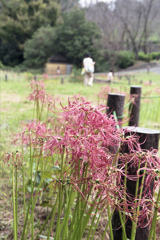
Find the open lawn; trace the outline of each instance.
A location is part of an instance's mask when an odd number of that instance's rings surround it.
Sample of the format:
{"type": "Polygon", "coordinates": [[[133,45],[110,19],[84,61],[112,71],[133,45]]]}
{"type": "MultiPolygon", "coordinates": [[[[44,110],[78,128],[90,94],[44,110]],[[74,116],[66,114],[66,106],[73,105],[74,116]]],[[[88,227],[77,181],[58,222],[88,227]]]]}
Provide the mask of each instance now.
{"type": "MultiPolygon", "coordinates": [[[[134,75],[127,75],[119,77],[116,75],[113,83],[109,84],[105,83],[94,83],[93,87],[83,86],[83,77],[78,75],[76,82],[70,82],[70,76],[63,76],[64,82],[62,85],[61,81],[61,77],[41,75],[43,76],[37,76],[37,81],[43,79],[45,84],[45,88],[47,93],[53,96],[57,110],[61,108],[61,104],[64,106],[68,104],[68,98],[72,98],[75,94],[86,98],[86,100],[94,105],[105,104],[106,106],[108,93],[118,93],[125,94],[126,96],[124,111],[124,126],[128,125],[128,109],[130,101],[130,85],[142,86],[142,92],[140,116],[140,122],[139,126],[156,130],[160,130],[160,75],[154,74],[139,73],[134,75]]],[[[35,106],[33,101],[30,101],[28,97],[31,92],[30,83],[34,77],[28,73],[24,74],[8,73],[1,72],[1,107],[0,111],[1,115],[0,121],[1,133],[1,139],[0,146],[1,152],[0,156],[2,157],[5,152],[21,151],[20,147],[13,145],[12,140],[14,135],[22,131],[21,122],[30,123],[36,118],[34,113],[35,106]]],[[[13,236],[13,228],[15,227],[13,223],[13,215],[12,210],[14,203],[13,204],[12,187],[11,166],[5,165],[1,159],[0,172],[0,190],[0,239],[14,240],[15,236],[13,236]]],[[[34,223],[35,232],[33,235],[32,229],[28,235],[30,237],[25,239],[34,239],[34,234],[38,233],[39,229],[49,213],[48,206],[44,208],[37,202],[34,211],[35,216],[34,223]]],[[[18,206],[19,216],[18,215],[19,224],[18,239],[21,239],[23,220],[24,219],[22,205],[24,194],[19,190],[18,206]]],[[[105,212],[103,214],[103,218],[99,220],[98,225],[94,239],[95,240],[101,239],[100,233],[104,231],[105,227],[104,221],[108,221],[105,212]]],[[[48,112],[44,109],[42,121],[46,119],[46,114],[49,118],[54,116],[54,112],[48,112]]],[[[101,75],[97,75],[96,78],[105,80],[107,76],[103,74],[101,75]]],[[[22,184],[21,184],[23,173],[19,175],[19,187],[22,188],[22,184]]],[[[105,233],[104,239],[109,239],[109,234],[105,233]]],[[[53,238],[46,238],[43,236],[37,239],[55,239],[53,238]]],[[[57,234],[56,239],[60,240],[58,233],[57,234]]],[[[28,189],[29,195],[34,192],[29,192],[29,184],[28,189]]],[[[74,194],[69,190],[68,194],[74,194]]],[[[96,219],[98,219],[95,208],[96,219]]],[[[34,170],[29,170],[29,174],[34,170]]],[[[25,170],[27,176],[28,170],[25,170]]],[[[32,205],[34,207],[34,199],[32,205]]],[[[63,206],[58,206],[63,209],[63,206]]],[[[27,202],[29,200],[23,200],[27,202]]],[[[32,219],[32,213],[30,217],[32,219]]],[[[28,164],[26,168],[28,169],[28,164]]],[[[33,187],[31,183],[31,188],[33,187]]],[[[69,231],[66,226],[67,231],[69,231]]]]}

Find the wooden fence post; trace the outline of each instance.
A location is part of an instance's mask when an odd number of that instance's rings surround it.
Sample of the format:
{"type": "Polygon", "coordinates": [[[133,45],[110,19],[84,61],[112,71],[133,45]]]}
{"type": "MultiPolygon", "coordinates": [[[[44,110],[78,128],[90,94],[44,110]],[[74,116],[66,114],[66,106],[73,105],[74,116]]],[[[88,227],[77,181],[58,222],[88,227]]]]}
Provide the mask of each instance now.
{"type": "Polygon", "coordinates": [[[64,78],[62,76],[61,80],[61,84],[64,84],[64,78]]]}
{"type": "Polygon", "coordinates": [[[130,115],[129,126],[133,126],[138,127],[139,123],[140,106],[141,91],[141,87],[139,86],[131,86],[130,91],[131,96],[135,97],[134,98],[134,101],[130,104],[129,109],[130,115]]]}
{"type": "Polygon", "coordinates": [[[107,111],[107,115],[109,116],[115,112],[116,114],[117,119],[120,127],[121,125],[121,124],[123,116],[124,105],[125,99],[125,95],[121,94],[109,93],[108,96],[107,107],[108,107],[107,111]]]}
{"type": "MultiPolygon", "coordinates": [[[[160,134],[160,132],[159,132],[155,130],[137,127],[125,127],[124,129],[128,130],[127,131],[127,135],[135,134],[140,137],[139,138],[139,142],[141,145],[141,149],[144,150],[158,149],[159,140],[160,134]]],[[[114,240],[122,240],[122,230],[118,212],[115,211],[112,220],[112,224],[113,230],[114,240]]],[[[148,225],[144,228],[137,227],[135,240],[148,240],[149,234],[149,227],[148,225]]],[[[136,182],[128,180],[127,183],[127,191],[130,195],[134,196],[136,187],[136,182]]],[[[131,236],[131,229],[132,223],[130,219],[128,219],[125,224],[127,237],[129,240],[131,236]]],[[[137,170],[129,170],[128,174],[132,175],[136,175],[137,170]]],[[[154,185],[153,181],[152,183],[148,189],[149,190],[153,191],[153,183],[154,185]]],[[[128,149],[124,147],[123,152],[124,153],[128,153],[128,149]]],[[[145,219],[145,220],[147,224],[147,219],[145,219]]]]}

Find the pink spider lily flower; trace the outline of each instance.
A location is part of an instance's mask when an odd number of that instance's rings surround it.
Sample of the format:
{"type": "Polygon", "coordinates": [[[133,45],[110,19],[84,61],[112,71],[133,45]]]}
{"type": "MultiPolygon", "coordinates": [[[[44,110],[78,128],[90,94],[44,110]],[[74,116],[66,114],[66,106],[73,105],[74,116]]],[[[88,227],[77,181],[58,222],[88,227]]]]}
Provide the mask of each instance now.
{"type": "Polygon", "coordinates": [[[52,96],[46,93],[45,86],[44,82],[42,81],[44,80],[38,81],[33,80],[30,85],[31,89],[32,89],[32,93],[30,93],[28,97],[30,101],[39,101],[43,104],[49,105],[47,106],[53,105],[53,103],[54,101],[52,96]]]}
{"type": "Polygon", "coordinates": [[[21,167],[24,161],[23,154],[20,152],[16,151],[16,153],[5,153],[2,157],[2,159],[4,162],[5,163],[9,166],[10,164],[16,166],[20,167],[20,165],[21,167]]]}
{"type": "Polygon", "coordinates": [[[32,143],[35,146],[42,145],[42,141],[43,141],[49,137],[50,136],[49,132],[51,132],[47,128],[45,123],[41,123],[40,121],[36,120],[34,120],[25,125],[24,124],[22,125],[23,129],[23,131],[16,135],[14,140],[13,141],[14,145],[15,144],[19,143],[21,145],[25,145],[30,146],[32,143]]]}

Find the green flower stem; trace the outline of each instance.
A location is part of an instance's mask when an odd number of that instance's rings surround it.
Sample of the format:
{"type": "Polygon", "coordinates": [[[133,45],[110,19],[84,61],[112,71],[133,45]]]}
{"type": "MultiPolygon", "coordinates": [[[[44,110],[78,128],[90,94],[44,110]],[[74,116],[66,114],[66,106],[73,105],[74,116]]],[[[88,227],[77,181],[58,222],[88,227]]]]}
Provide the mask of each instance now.
{"type": "Polygon", "coordinates": [[[58,208],[57,219],[57,223],[55,236],[54,240],[59,240],[60,238],[60,227],[61,215],[62,211],[63,199],[63,193],[64,193],[62,184],[61,184],[59,189],[58,196],[58,208]]]}
{"type": "MultiPolygon", "coordinates": [[[[24,218],[24,222],[25,224],[26,212],[26,206],[25,191],[25,171],[24,162],[21,164],[23,164],[22,167],[22,171],[23,185],[23,210],[24,218]]],[[[23,154],[23,143],[22,145],[22,156],[23,154]]]]}
{"type": "MultiPolygon", "coordinates": [[[[76,200],[75,208],[74,211],[71,222],[69,230],[68,239],[69,240],[71,239],[72,235],[72,234],[74,231],[76,224],[77,211],[78,205],[78,201],[76,200]]],[[[77,191],[76,196],[77,198],[78,193],[77,191]]]]}
{"type": "MultiPolygon", "coordinates": [[[[122,230],[123,240],[127,240],[126,230],[125,225],[126,227],[125,222],[123,222],[122,214],[120,210],[118,208],[118,211],[120,219],[122,230]]],[[[112,239],[114,240],[114,238],[112,239]]]]}
{"type": "Polygon", "coordinates": [[[17,169],[17,165],[15,165],[15,204],[16,218],[16,227],[17,237],[18,235],[18,203],[17,199],[18,195],[18,176],[17,169]]]}
{"type": "Polygon", "coordinates": [[[156,238],[156,228],[157,222],[158,208],[159,210],[158,205],[160,201],[160,190],[159,190],[157,198],[156,205],[154,209],[154,211],[151,227],[149,237],[150,240],[153,238],[153,240],[157,239],[156,238]]]}
{"type": "Polygon", "coordinates": [[[41,110],[39,112],[39,118],[37,119],[41,120],[44,107],[44,101],[41,106],[41,110]]]}
{"type": "MultiPolygon", "coordinates": [[[[35,196],[33,199],[34,185],[35,187],[36,178],[38,170],[38,164],[36,160],[36,166],[37,164],[36,171],[34,181],[31,181],[31,190],[30,205],[28,205],[30,210],[30,207],[31,209],[31,216],[28,223],[28,227],[26,232],[25,239],[26,240],[27,238],[30,225],[30,223],[33,227],[32,228],[32,232],[34,235],[34,226],[31,224],[33,224],[34,216],[34,210],[36,205],[37,199],[39,195],[40,188],[43,182],[43,177],[42,177],[40,182],[38,186],[38,188],[35,194],[35,196]],[[30,206],[31,204],[31,207],[30,206]]],[[[26,223],[27,225],[28,217],[28,213],[27,215],[27,219],[26,223]]],[[[33,171],[34,170],[30,171],[33,172],[33,171]]],[[[32,180],[32,177],[31,178],[32,180]]]]}
{"type": "Polygon", "coordinates": [[[113,161],[112,166],[115,166],[116,162],[118,158],[118,156],[120,152],[120,147],[119,147],[117,152],[116,153],[116,154],[113,161]]]}
{"type": "MultiPolygon", "coordinates": [[[[56,201],[54,207],[52,209],[51,214],[52,216],[49,230],[47,240],[50,240],[50,237],[52,228],[55,215],[57,206],[57,204],[58,200],[57,202],[58,197],[57,196],[56,201]]],[[[42,229],[38,235],[38,237],[41,233],[42,231],[42,229]]],[[[47,218],[46,220],[48,221],[47,218]]]]}
{"type": "Polygon", "coordinates": [[[12,180],[13,194],[13,220],[14,234],[14,240],[18,240],[17,237],[17,222],[16,207],[17,209],[16,204],[15,189],[15,181],[14,183],[15,179],[14,180],[15,176],[14,165],[13,167],[12,176],[12,180]]]}
{"type": "MultiPolygon", "coordinates": [[[[131,240],[135,240],[136,232],[137,222],[136,217],[137,209],[135,209],[133,213],[132,229],[131,232],[131,240]]],[[[138,195],[139,181],[139,176],[136,183],[135,196],[135,200],[136,198],[137,199],[138,195]]],[[[140,167],[140,161],[139,159],[138,170],[140,167]]],[[[136,204],[137,200],[135,202],[136,204]]]]}
{"type": "MultiPolygon", "coordinates": [[[[26,230],[27,224],[29,213],[31,202],[31,197],[28,203],[28,208],[26,216],[24,225],[22,235],[21,240],[24,240],[25,235],[26,232],[28,232],[24,230],[26,230]]],[[[25,239],[27,239],[27,235],[26,233],[26,238],[25,239]]],[[[29,227],[28,228],[29,230],[29,227]]]]}
{"type": "Polygon", "coordinates": [[[55,216],[57,205],[58,201],[58,197],[57,196],[56,201],[53,207],[52,208],[51,212],[49,213],[44,223],[43,224],[43,225],[36,237],[35,240],[38,240],[39,239],[39,235],[41,234],[45,227],[51,216],[53,216],[51,217],[55,216]]]}
{"type": "MultiPolygon", "coordinates": [[[[30,156],[29,156],[30,158],[29,165],[30,163],[29,168],[29,174],[31,181],[31,195],[30,200],[28,206],[29,207],[28,212],[27,214],[25,223],[27,227],[27,223],[29,214],[30,207],[31,209],[31,216],[29,220],[28,226],[26,231],[24,231],[25,237],[24,235],[25,239],[26,240],[27,240],[27,236],[29,231],[30,225],[31,223],[31,237],[32,237],[31,239],[33,240],[34,238],[34,220],[33,205],[34,200],[33,199],[33,195],[34,185],[32,180],[33,172],[33,161],[34,163],[32,155],[31,140],[30,141],[30,156]]],[[[33,154],[34,156],[34,153],[33,154]]]]}
{"type": "MultiPolygon", "coordinates": [[[[100,192],[98,192],[97,196],[96,196],[94,201],[91,205],[88,211],[86,209],[88,205],[86,201],[84,201],[84,203],[81,213],[80,222],[82,223],[82,227],[81,230],[80,235],[78,235],[79,238],[77,239],[81,240],[83,236],[84,232],[86,228],[91,215],[93,212],[96,206],[97,209],[97,205],[98,206],[100,205],[96,204],[98,200],[97,197],[98,196],[100,192]],[[86,211],[86,215],[85,213],[86,211]]],[[[87,199],[88,200],[91,195],[91,192],[92,188],[91,188],[88,194],[87,199]]],[[[78,223],[77,227],[79,225],[78,223]]]]}
{"type": "Polygon", "coordinates": [[[109,225],[110,235],[110,239],[113,240],[114,240],[113,231],[112,226],[112,222],[110,216],[111,215],[110,206],[108,205],[107,207],[108,211],[108,215],[110,220],[109,221],[109,225]]]}
{"type": "MultiPolygon", "coordinates": [[[[126,174],[124,177],[124,201],[126,201],[126,197],[127,183],[127,179],[126,174]]],[[[123,207],[123,212],[124,210],[123,219],[123,223],[127,222],[126,221],[125,208],[126,204],[124,202],[123,207]]],[[[126,162],[125,167],[125,174],[127,173],[127,169],[128,165],[126,162]]],[[[125,235],[123,230],[122,235],[122,239],[125,239],[125,235]]]]}
{"type": "MultiPolygon", "coordinates": [[[[136,216],[140,209],[140,205],[138,205],[137,209],[135,209],[134,213],[134,217],[132,223],[131,239],[131,240],[135,240],[136,232],[137,225],[138,219],[137,220],[136,216]]],[[[140,191],[139,196],[139,201],[142,197],[144,185],[145,176],[146,170],[144,170],[144,171],[141,183],[140,191]]],[[[135,199],[137,199],[138,195],[139,181],[139,177],[138,178],[136,185],[135,199]]],[[[140,168],[140,162],[139,160],[138,171],[140,168]]],[[[145,168],[147,165],[147,161],[145,164],[145,168]]],[[[138,199],[137,201],[134,202],[137,203],[138,199]]],[[[138,173],[138,177],[139,175],[138,173]]]]}
{"type": "MultiPolygon", "coordinates": [[[[111,211],[113,212],[109,215],[111,216],[108,216],[108,221],[106,225],[105,229],[102,236],[101,240],[104,240],[105,236],[106,233],[109,225],[112,221],[112,217],[115,210],[115,208],[111,211]]],[[[93,238],[91,239],[93,240],[93,238]]]]}
{"type": "MultiPolygon", "coordinates": [[[[71,224],[73,231],[72,229],[72,233],[70,232],[68,239],[69,240],[81,240],[88,222],[91,214],[93,211],[95,207],[95,206],[94,202],[90,207],[88,211],[86,210],[88,206],[88,205],[86,201],[87,200],[83,200],[79,192],[76,193],[80,196],[77,196],[76,206],[74,212],[74,217],[72,221],[73,223],[71,224]],[[84,201],[83,205],[81,209],[79,209],[79,202],[81,202],[84,201]],[[79,231],[79,227],[81,224],[81,231],[79,231]]],[[[92,188],[90,188],[90,190],[86,198],[88,200],[90,196],[92,188]]],[[[98,197],[98,194],[97,195],[98,197]]]]}
{"type": "Polygon", "coordinates": [[[92,238],[93,238],[98,225],[100,218],[100,213],[97,219],[96,224],[94,225],[96,218],[96,216],[98,209],[99,206],[97,204],[96,210],[94,214],[94,217],[92,219],[91,226],[90,226],[88,235],[87,240],[90,240],[90,236],[92,232],[92,238]]]}
{"type": "Polygon", "coordinates": [[[62,223],[63,229],[62,237],[61,240],[69,239],[68,238],[68,228],[69,216],[71,212],[71,206],[72,208],[76,195],[75,197],[75,192],[73,190],[71,186],[68,188],[70,188],[69,199],[68,197],[67,207],[65,211],[65,215],[62,223]]]}

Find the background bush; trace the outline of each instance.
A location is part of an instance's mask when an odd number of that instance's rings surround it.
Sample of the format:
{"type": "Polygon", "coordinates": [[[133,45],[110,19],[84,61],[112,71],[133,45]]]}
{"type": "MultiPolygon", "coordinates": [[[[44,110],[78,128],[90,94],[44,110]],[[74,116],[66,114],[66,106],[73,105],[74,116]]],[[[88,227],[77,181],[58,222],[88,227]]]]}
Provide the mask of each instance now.
{"type": "Polygon", "coordinates": [[[84,77],[85,76],[81,75],[81,69],[77,69],[75,66],[72,70],[72,73],[68,80],[70,82],[79,83],[83,83],[83,79],[84,77]]]}
{"type": "Polygon", "coordinates": [[[151,52],[150,55],[152,60],[159,60],[160,58],[160,52],[151,52]]]}
{"type": "Polygon", "coordinates": [[[146,54],[145,53],[141,51],[141,52],[138,53],[138,59],[143,61],[148,62],[153,59],[152,58],[152,57],[150,53],[146,54]]]}
{"type": "Polygon", "coordinates": [[[135,62],[135,56],[133,52],[124,50],[125,51],[119,51],[117,54],[117,60],[116,65],[120,68],[126,68],[134,64],[135,62]]]}

